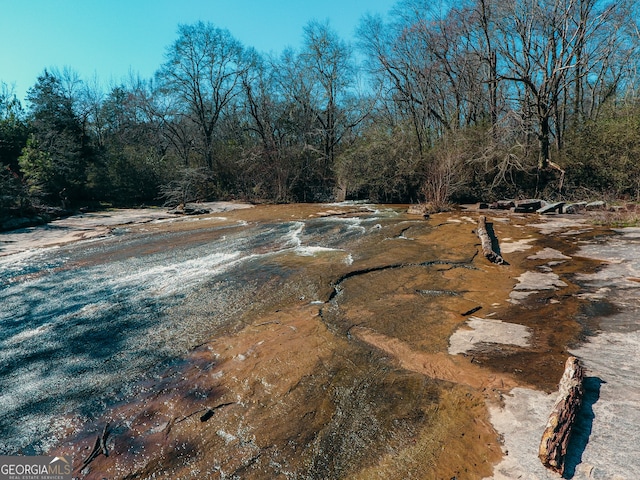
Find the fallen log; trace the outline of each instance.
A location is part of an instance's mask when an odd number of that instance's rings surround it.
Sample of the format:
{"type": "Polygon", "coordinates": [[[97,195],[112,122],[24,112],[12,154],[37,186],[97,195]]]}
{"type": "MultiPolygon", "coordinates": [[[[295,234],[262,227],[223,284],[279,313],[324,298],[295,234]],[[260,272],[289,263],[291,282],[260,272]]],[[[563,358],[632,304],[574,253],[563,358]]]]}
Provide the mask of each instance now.
{"type": "Polygon", "coordinates": [[[579,361],[576,357],[571,356],[566,360],[564,372],[559,384],[559,394],[548,420],[539,448],[539,458],[544,466],[562,475],[564,471],[566,454],[576,416],[582,404],[583,390],[584,370],[579,361]]]}
{"type": "Polygon", "coordinates": [[[548,205],[542,207],[537,210],[537,213],[542,214],[546,214],[555,212],[560,213],[561,213],[563,208],[565,204],[565,202],[555,202],[557,203],[546,204],[548,205]]]}
{"type": "Polygon", "coordinates": [[[489,234],[486,224],[486,216],[480,216],[478,222],[478,226],[476,232],[481,241],[481,245],[484,256],[490,261],[497,264],[502,265],[508,263],[498,253],[493,250],[492,241],[491,237],[489,234]]]}

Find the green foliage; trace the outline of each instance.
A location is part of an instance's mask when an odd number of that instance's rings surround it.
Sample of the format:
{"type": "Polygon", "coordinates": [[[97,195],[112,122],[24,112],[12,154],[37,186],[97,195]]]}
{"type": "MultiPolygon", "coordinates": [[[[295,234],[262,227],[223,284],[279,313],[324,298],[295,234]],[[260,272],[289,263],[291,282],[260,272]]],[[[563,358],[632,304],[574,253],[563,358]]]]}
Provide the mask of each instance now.
{"type": "Polygon", "coordinates": [[[335,169],[338,185],[345,190],[347,198],[365,198],[373,201],[394,202],[417,200],[425,169],[425,161],[419,153],[414,136],[410,128],[400,126],[390,130],[382,125],[372,125],[343,153],[337,158],[335,169]]]}
{"type": "Polygon", "coordinates": [[[603,115],[597,120],[585,122],[570,134],[561,160],[567,176],[566,187],[568,191],[604,192],[615,198],[630,197],[640,200],[640,105],[611,105],[603,115]]]}
{"type": "Polygon", "coordinates": [[[29,135],[29,130],[27,125],[24,121],[22,108],[19,101],[13,96],[0,92],[0,164],[6,165],[15,171],[18,171],[18,159],[29,135]]]}
{"type": "Polygon", "coordinates": [[[19,160],[19,164],[29,188],[30,193],[39,197],[48,204],[61,206],[67,208],[86,196],[86,168],[90,157],[90,153],[80,119],[74,110],[73,99],[65,94],[59,79],[45,71],[36,84],[28,93],[28,99],[31,105],[30,120],[33,131],[19,160]]]}
{"type": "Polygon", "coordinates": [[[99,161],[93,162],[87,172],[88,187],[95,192],[97,197],[114,205],[138,205],[152,203],[156,203],[160,194],[160,185],[174,176],[176,168],[174,164],[159,155],[155,148],[142,145],[131,144],[117,147],[111,146],[103,151],[99,161]]]}
{"type": "Polygon", "coordinates": [[[20,167],[28,186],[28,191],[31,196],[38,197],[45,195],[50,191],[52,192],[65,187],[60,186],[61,181],[56,174],[56,169],[49,153],[39,148],[38,143],[35,137],[31,136],[28,140],[26,145],[19,160],[20,167]]]}
{"type": "Polygon", "coordinates": [[[30,201],[26,190],[17,173],[7,166],[0,163],[0,220],[11,216],[22,215],[26,209],[30,208],[30,201]]]}

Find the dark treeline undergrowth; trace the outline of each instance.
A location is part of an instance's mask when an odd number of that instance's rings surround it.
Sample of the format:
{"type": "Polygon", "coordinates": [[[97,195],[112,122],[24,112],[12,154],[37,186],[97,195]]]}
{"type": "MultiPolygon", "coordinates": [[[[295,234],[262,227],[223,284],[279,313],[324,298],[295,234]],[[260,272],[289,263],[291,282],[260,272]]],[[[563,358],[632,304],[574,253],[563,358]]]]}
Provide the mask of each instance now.
{"type": "Polygon", "coordinates": [[[300,202],[357,199],[385,202],[431,202],[435,205],[500,197],[541,196],[563,198],[603,195],[636,199],[640,196],[640,104],[636,82],[638,78],[638,12],[635,0],[470,0],[438,4],[424,0],[401,0],[386,20],[379,16],[362,17],[353,46],[340,38],[327,23],[312,21],[305,27],[302,47],[268,57],[238,42],[230,32],[208,23],[181,25],[153,79],[129,78],[107,89],[82,79],[70,68],[45,70],[29,91],[24,106],[4,83],[0,93],[0,217],[27,215],[42,209],[182,203],[201,200],[236,199],[260,202],[300,202]]]}

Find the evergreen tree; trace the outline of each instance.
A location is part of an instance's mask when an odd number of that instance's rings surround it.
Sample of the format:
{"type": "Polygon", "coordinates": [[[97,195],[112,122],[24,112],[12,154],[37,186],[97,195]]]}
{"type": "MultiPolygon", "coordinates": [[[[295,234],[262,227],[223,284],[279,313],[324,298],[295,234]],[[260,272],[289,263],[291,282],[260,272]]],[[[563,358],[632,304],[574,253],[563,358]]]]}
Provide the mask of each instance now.
{"type": "Polygon", "coordinates": [[[56,204],[66,208],[87,197],[86,184],[86,169],[90,156],[90,150],[81,120],[74,110],[74,98],[64,91],[61,78],[46,71],[28,92],[27,99],[30,104],[29,119],[32,132],[19,160],[20,167],[28,184],[30,193],[40,198],[46,203],[52,205],[56,204]]]}

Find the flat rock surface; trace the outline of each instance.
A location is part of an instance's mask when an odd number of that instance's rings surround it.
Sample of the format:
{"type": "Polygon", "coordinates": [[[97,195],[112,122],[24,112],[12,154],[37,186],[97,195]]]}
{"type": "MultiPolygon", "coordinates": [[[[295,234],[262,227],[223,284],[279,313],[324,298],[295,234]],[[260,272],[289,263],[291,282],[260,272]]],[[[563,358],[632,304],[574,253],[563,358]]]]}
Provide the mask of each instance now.
{"type": "MultiPolygon", "coordinates": [[[[575,426],[568,456],[565,478],[626,480],[640,478],[640,454],[637,446],[640,430],[640,326],[637,313],[640,308],[640,285],[635,279],[640,271],[640,245],[637,228],[616,230],[620,236],[601,238],[582,243],[575,255],[597,259],[603,262],[598,272],[576,274],[588,301],[585,309],[606,309],[609,313],[598,317],[590,336],[578,347],[571,348],[568,352],[581,359],[586,369],[584,404],[575,426]]],[[[492,423],[504,437],[504,450],[508,453],[489,478],[500,480],[519,478],[535,480],[542,479],[556,479],[560,477],[543,468],[537,458],[537,448],[556,395],[524,388],[516,388],[504,396],[504,406],[490,406],[492,423]]],[[[548,224],[537,225],[543,233],[565,233],[564,228],[582,228],[581,223],[550,220],[548,224]]],[[[538,258],[548,258],[547,252],[538,258]]]]}
{"type": "Polygon", "coordinates": [[[450,343],[448,352],[453,355],[470,352],[480,344],[496,344],[515,345],[523,347],[529,346],[529,340],[531,335],[531,331],[528,327],[495,319],[487,319],[476,317],[470,317],[463,327],[457,330],[450,338],[450,343]]]}
{"type": "Polygon", "coordinates": [[[587,368],[585,405],[578,422],[567,474],[578,479],[640,479],[640,456],[636,444],[640,422],[640,337],[640,236],[637,229],[609,229],[593,225],[585,216],[492,214],[493,228],[508,265],[493,265],[481,256],[473,227],[478,218],[468,212],[432,214],[428,220],[405,214],[406,206],[343,204],[238,207],[222,204],[205,216],[178,217],[157,211],[125,211],[67,219],[65,223],[0,234],[0,329],[0,454],[72,454],[76,478],[319,478],[550,479],[559,477],[543,468],[536,453],[568,355],[576,354],[587,368]],[[107,452],[83,466],[83,460],[107,424],[107,452]]]}
{"type": "Polygon", "coordinates": [[[210,214],[199,217],[182,217],[169,213],[167,209],[159,208],[127,209],[116,209],[99,212],[79,214],[53,221],[43,226],[30,227],[12,231],[0,233],[0,257],[39,248],[59,246],[81,240],[103,237],[109,234],[113,228],[129,225],[138,225],[151,222],[156,223],[189,221],[194,222],[201,218],[237,209],[250,208],[249,204],[229,202],[206,202],[197,205],[209,210],[210,214]]]}

